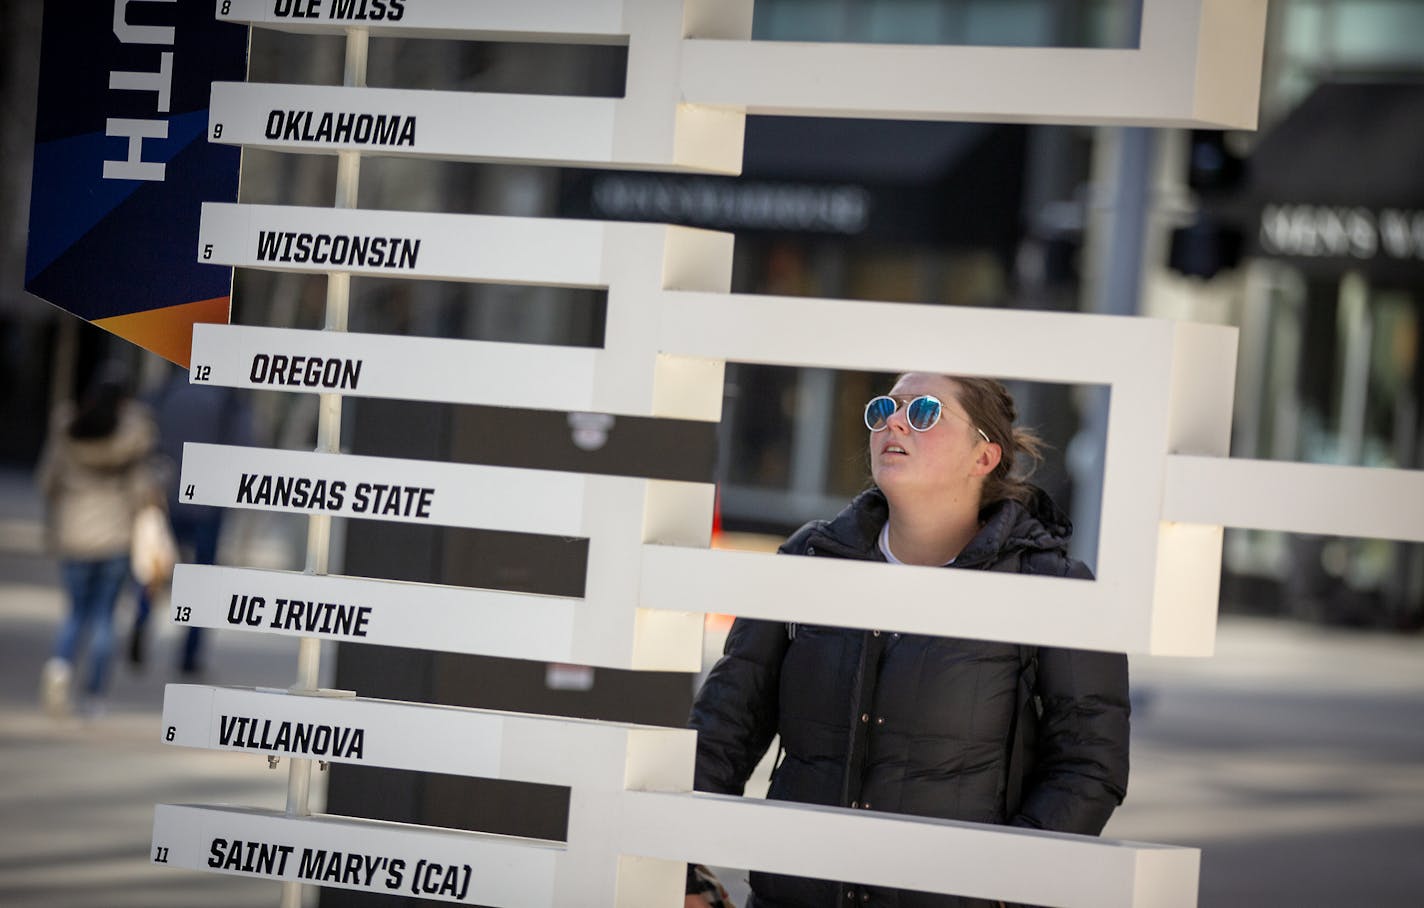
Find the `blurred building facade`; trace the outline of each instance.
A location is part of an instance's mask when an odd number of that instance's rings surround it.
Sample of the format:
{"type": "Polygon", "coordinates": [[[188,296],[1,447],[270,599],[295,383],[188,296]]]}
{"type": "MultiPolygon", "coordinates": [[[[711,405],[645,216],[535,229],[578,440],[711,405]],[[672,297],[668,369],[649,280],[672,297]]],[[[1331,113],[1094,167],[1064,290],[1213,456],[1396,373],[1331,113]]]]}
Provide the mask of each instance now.
{"type": "MultiPolygon", "coordinates": [[[[1262,89],[1260,127],[1254,134],[1187,134],[1160,172],[1167,185],[1184,175],[1186,185],[1157,209],[1171,236],[1167,253],[1150,272],[1143,299],[1146,314],[1223,319],[1241,328],[1232,454],[1236,457],[1419,469],[1424,369],[1419,346],[1424,300],[1424,177],[1414,163],[1424,151],[1424,47],[1411,37],[1424,33],[1424,5],[1396,0],[1272,0],[1262,89]]],[[[1343,624],[1416,629],[1424,625],[1424,545],[1227,530],[1223,605],[1343,624]]]]}

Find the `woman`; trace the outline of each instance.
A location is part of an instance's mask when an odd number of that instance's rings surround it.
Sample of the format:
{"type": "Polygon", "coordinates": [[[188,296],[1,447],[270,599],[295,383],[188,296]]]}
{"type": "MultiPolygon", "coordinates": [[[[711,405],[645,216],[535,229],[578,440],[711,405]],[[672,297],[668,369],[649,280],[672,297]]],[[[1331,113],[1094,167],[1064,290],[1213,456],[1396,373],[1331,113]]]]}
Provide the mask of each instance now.
{"type": "Polygon", "coordinates": [[[69,597],[69,613],[41,676],[41,701],[50,714],[61,715],[70,711],[72,669],[84,638],[88,637],[89,670],[84,687],[87,708],[96,708],[106,686],[111,651],[114,606],[128,575],[133,526],[138,511],[147,503],[161,501],[147,461],[155,445],[155,428],[144,407],[129,399],[123,372],[115,366],[103,367],[77,407],[63,405],[56,411],[38,473],[38,483],[46,501],[50,547],[61,560],[62,577],[69,597]]]}
{"type": "MultiPolygon", "coordinates": [[[[1128,688],[1125,656],[983,641],[737,619],[716,665],[696,698],[690,724],[699,731],[695,788],[738,795],[777,733],[786,751],[771,782],[768,798],[1096,835],[1125,795],[1128,766],[1128,688]]],[[[900,376],[890,394],[866,405],[873,486],[833,519],[803,526],[779,550],[787,554],[1090,579],[1088,568],[1065,554],[1072,526],[1045,494],[1014,473],[1024,460],[1037,459],[1039,441],[1015,426],[1014,400],[998,381],[915,373],[900,376]]],[[[963,898],[753,872],[751,882],[754,908],[803,908],[853,904],[918,908],[987,904],[963,898]]],[[[894,575],[886,572],[885,595],[895,595],[894,575]]],[[[956,608],[948,601],[924,604],[926,608],[956,608]]]]}

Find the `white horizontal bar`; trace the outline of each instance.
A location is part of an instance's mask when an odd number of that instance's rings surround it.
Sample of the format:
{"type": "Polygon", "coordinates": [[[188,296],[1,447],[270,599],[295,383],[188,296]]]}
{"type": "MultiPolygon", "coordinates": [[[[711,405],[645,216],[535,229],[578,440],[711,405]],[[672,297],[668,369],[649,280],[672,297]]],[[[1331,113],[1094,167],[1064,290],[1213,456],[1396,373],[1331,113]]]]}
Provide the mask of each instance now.
{"type": "Polygon", "coordinates": [[[613,166],[617,99],[607,98],[257,83],[213,82],[211,93],[208,136],[214,142],[289,151],[324,152],[357,151],[385,155],[411,155],[444,159],[603,166],[613,166]]]}
{"type": "MultiPolygon", "coordinates": [[[[607,546],[615,583],[599,582],[600,571],[595,567],[589,598],[581,599],[501,590],[217,566],[179,565],[175,568],[170,613],[173,623],[282,636],[313,637],[337,641],[621,669],[695,672],[701,669],[702,613],[637,609],[637,570],[622,571],[620,546],[607,546]]],[[[629,539],[636,560],[638,543],[629,539]]]]}
{"type": "Polygon", "coordinates": [[[606,286],[608,281],[602,266],[606,224],[599,222],[544,218],[515,218],[473,215],[286,206],[203,203],[198,242],[199,260],[241,267],[325,273],[338,272],[399,277],[584,287],[606,286]]]}
{"type": "MultiPolygon", "coordinates": [[[[710,120],[702,129],[707,146],[619,138],[632,128],[619,122],[624,99],[607,98],[257,83],[213,82],[207,136],[213,142],[292,152],[331,153],[350,151],[389,156],[417,156],[447,160],[653,170],[737,173],[741,169],[741,116],[718,112],[681,112],[689,121],[710,120]]],[[[680,109],[672,103],[665,112],[666,132],[671,132],[680,109]]]]}
{"type": "Polygon", "coordinates": [[[593,486],[623,486],[631,501],[646,480],[607,476],[586,476],[543,470],[189,443],[184,446],[180,492],[183,501],[217,506],[479,528],[588,538],[591,516],[585,513],[586,490],[593,486]],[[291,480],[305,480],[293,487],[291,480]]]}
{"type": "Polygon", "coordinates": [[[697,733],[688,730],[341,696],[313,696],[259,689],[169,684],[164,692],[163,740],[182,746],[324,760],[426,772],[557,785],[680,791],[691,790],[697,733]]]}
{"type": "Polygon", "coordinates": [[[577,4],[556,0],[522,0],[518,3],[473,3],[468,0],[316,0],[293,0],[231,0],[230,4],[218,4],[218,20],[288,31],[317,34],[341,33],[356,26],[379,36],[437,38],[519,42],[624,43],[627,36],[622,24],[622,0],[581,0],[577,4]]]}
{"type": "Polygon", "coordinates": [[[874,887],[891,887],[1064,908],[1196,908],[1199,850],[900,815],[713,795],[630,792],[623,796],[622,848],[627,853],[838,881],[874,887]],[[1033,868],[1029,873],[1010,868],[1033,868]]]}
{"type": "Polygon", "coordinates": [[[580,662],[574,639],[578,613],[587,604],[579,599],[506,591],[281,571],[184,564],[175,568],[171,598],[175,622],[202,627],[249,631],[276,635],[314,637],[347,642],[555,662],[580,662]]]}
{"type": "Polygon", "coordinates": [[[1182,651],[1161,648],[1188,645],[1173,641],[1152,647],[1148,626],[1151,611],[1138,602],[1124,601],[1109,582],[980,571],[894,565],[827,557],[776,556],[758,553],[650,545],[643,547],[642,600],[643,607],[732,613],[745,618],[1125,652],[1182,655],[1202,655],[1195,644],[1182,651]]]}
{"type": "Polygon", "coordinates": [[[1147,0],[1139,49],[844,44],[773,41],[691,40],[683,42],[680,83],[687,103],[728,107],[754,114],[911,119],[1233,128],[1255,128],[1266,0],[1147,0]]]}
{"type": "Polygon", "coordinates": [[[288,817],[279,812],[247,808],[159,804],[155,809],[151,861],[173,867],[330,886],[395,896],[410,895],[432,900],[528,908],[555,908],[555,873],[566,852],[562,843],[395,823],[326,816],[288,817]]]}
{"type": "Polygon", "coordinates": [[[1168,457],[1164,506],[1164,519],[1188,523],[1352,537],[1364,537],[1424,542],[1424,471],[1173,455],[1168,457]]]}
{"type": "Polygon", "coordinates": [[[599,350],[586,348],[229,325],[201,324],[195,326],[191,377],[195,383],[313,393],[340,393],[365,397],[443,402],[579,412],[595,410],[592,391],[599,350]]]}
{"type": "Polygon", "coordinates": [[[890,372],[925,371],[1075,383],[1110,383],[1160,368],[1171,356],[1174,324],[1167,320],[1086,314],[738,294],[666,291],[659,342],[662,352],[743,362],[890,372]]]}

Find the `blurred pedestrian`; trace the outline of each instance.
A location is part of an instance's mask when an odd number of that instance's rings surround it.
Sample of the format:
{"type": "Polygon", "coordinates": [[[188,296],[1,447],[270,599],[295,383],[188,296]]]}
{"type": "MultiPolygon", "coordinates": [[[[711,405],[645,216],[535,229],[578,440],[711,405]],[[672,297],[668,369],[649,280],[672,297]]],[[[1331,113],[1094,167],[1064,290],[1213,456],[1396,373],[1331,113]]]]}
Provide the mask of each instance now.
{"type": "Polygon", "coordinates": [[[38,469],[38,484],[45,500],[49,549],[59,558],[70,607],[51,656],[41,672],[41,701],[48,712],[59,716],[71,710],[76,660],[87,639],[88,674],[83,686],[85,711],[98,711],[106,688],[112,644],[113,611],[129,572],[129,558],[135,517],[144,506],[159,500],[150,462],[157,432],[146,407],[130,398],[127,385],[128,371],[115,362],[102,365],[77,405],[66,403],[56,409],[38,469]]]}
{"type": "MultiPolygon", "coordinates": [[[[232,388],[190,383],[186,371],[175,367],[149,402],[157,419],[159,452],[174,539],[188,563],[215,564],[224,516],[223,508],[187,503],[181,496],[178,482],[184,442],[247,446],[252,443],[251,413],[243,397],[232,388]]],[[[138,604],[129,638],[128,653],[131,664],[142,665],[146,655],[146,627],[151,613],[154,588],[153,584],[139,584],[138,604]]],[[[188,677],[200,676],[205,670],[204,629],[189,625],[179,659],[179,672],[188,677]]]]}

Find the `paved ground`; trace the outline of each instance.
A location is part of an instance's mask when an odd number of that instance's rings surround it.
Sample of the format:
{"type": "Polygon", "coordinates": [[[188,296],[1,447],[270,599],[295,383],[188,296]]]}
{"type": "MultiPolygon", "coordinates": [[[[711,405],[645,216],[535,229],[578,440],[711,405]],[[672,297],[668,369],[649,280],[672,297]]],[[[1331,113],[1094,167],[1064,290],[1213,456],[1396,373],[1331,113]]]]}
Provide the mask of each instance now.
{"type": "MultiPolygon", "coordinates": [[[[1210,660],[1135,659],[1134,769],[1130,797],[1106,830],[1112,836],[1202,848],[1201,906],[1416,906],[1424,904],[1424,645],[1424,638],[1339,632],[1263,620],[1225,620],[1221,625],[1218,656],[1210,660]]],[[[117,665],[109,715],[88,723],[50,721],[35,708],[36,681],[63,609],[54,566],[39,554],[32,492],[22,477],[0,475],[0,872],[0,905],[30,908],[73,906],[276,906],[279,888],[273,883],[166,869],[147,863],[153,804],[161,802],[233,803],[278,808],[284,803],[286,771],[269,771],[262,757],[176,749],[160,742],[158,712],[177,636],[164,622],[146,673],[138,676],[117,665]]],[[[285,683],[295,668],[295,642],[230,632],[215,639],[213,681],[269,685],[285,683]]]]}

